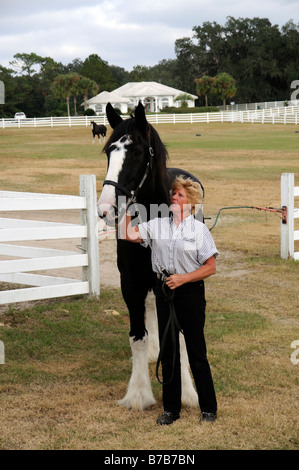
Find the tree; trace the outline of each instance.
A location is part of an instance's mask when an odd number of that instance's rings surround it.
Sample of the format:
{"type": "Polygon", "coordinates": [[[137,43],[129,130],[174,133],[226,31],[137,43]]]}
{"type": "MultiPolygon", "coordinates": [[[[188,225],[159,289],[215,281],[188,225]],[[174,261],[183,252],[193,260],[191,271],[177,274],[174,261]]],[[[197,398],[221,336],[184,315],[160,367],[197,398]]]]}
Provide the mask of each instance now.
{"type": "Polygon", "coordinates": [[[195,78],[196,87],[196,91],[198,96],[204,96],[205,98],[205,105],[207,108],[208,104],[208,96],[211,92],[213,84],[213,78],[209,76],[205,75],[200,78],[196,79],[195,78]]]}
{"type": "Polygon", "coordinates": [[[53,94],[58,98],[62,98],[66,99],[68,116],[70,116],[70,97],[74,94],[76,97],[77,89],[77,83],[80,79],[80,75],[71,73],[64,75],[59,75],[54,79],[52,87],[53,94]]]}
{"type": "Polygon", "coordinates": [[[153,81],[164,84],[164,85],[179,89],[185,89],[181,85],[178,72],[178,61],[171,59],[163,60],[159,61],[159,63],[149,68],[149,77],[151,81],[153,81]]]}
{"type": "Polygon", "coordinates": [[[185,107],[184,108],[188,107],[188,105],[187,101],[189,100],[193,100],[192,96],[186,93],[181,93],[183,94],[179,94],[174,100],[175,102],[177,101],[181,101],[181,107],[185,107]]]}
{"type": "Polygon", "coordinates": [[[299,45],[299,26],[290,21],[280,29],[278,25],[274,25],[266,18],[238,18],[228,17],[225,24],[221,25],[215,22],[205,22],[201,25],[193,28],[194,34],[192,38],[183,38],[176,41],[175,51],[180,65],[179,76],[184,75],[180,83],[190,82],[190,74],[193,78],[205,75],[216,76],[224,70],[236,79],[238,86],[236,94],[236,99],[241,102],[285,100],[289,91],[290,83],[297,78],[299,63],[298,49],[299,45]]]}
{"type": "Polygon", "coordinates": [[[119,87],[125,84],[129,81],[129,72],[127,72],[124,68],[114,65],[112,65],[109,67],[113,77],[117,85],[117,87],[119,87]]]}
{"type": "Polygon", "coordinates": [[[129,80],[132,82],[136,82],[149,81],[150,71],[149,67],[140,65],[135,65],[137,66],[134,66],[132,71],[129,74],[129,80]]]}
{"type": "Polygon", "coordinates": [[[74,114],[76,117],[77,113],[77,96],[81,94],[80,82],[81,78],[79,74],[75,73],[73,73],[71,78],[72,82],[71,90],[70,91],[72,96],[73,96],[74,110],[74,114]]]}
{"type": "Polygon", "coordinates": [[[25,74],[29,77],[31,77],[34,72],[36,72],[35,68],[34,66],[38,65],[40,66],[43,62],[45,59],[42,57],[34,53],[18,53],[14,55],[14,60],[11,61],[10,64],[16,71],[15,73],[20,73],[21,75],[25,74]]]}
{"type": "Polygon", "coordinates": [[[117,87],[117,83],[113,75],[107,62],[103,61],[97,54],[92,54],[84,61],[80,70],[80,74],[93,80],[98,84],[99,90],[104,91],[111,91],[117,87]]]}
{"type": "Polygon", "coordinates": [[[202,74],[199,67],[201,63],[196,57],[197,50],[195,46],[190,38],[184,38],[176,40],[175,45],[175,50],[177,57],[177,65],[176,72],[179,79],[181,89],[187,92],[194,93],[194,78],[202,74]]]}
{"type": "Polygon", "coordinates": [[[214,94],[218,96],[222,99],[224,108],[226,105],[226,100],[235,96],[237,90],[236,87],[236,82],[233,77],[226,73],[220,73],[214,78],[213,83],[213,87],[212,89],[214,94]]]}
{"type": "Polygon", "coordinates": [[[286,99],[289,99],[290,87],[293,81],[299,78],[299,58],[298,54],[299,40],[299,22],[297,25],[291,20],[282,27],[282,35],[283,49],[282,47],[284,77],[285,81],[286,93],[286,99]]]}
{"type": "Polygon", "coordinates": [[[209,75],[214,76],[224,69],[223,61],[226,56],[226,46],[225,27],[215,22],[203,22],[203,26],[197,26],[193,28],[194,33],[194,38],[197,43],[195,50],[196,58],[201,64],[201,70],[203,70],[205,75],[209,75]]]}
{"type": "Polygon", "coordinates": [[[98,86],[95,81],[92,80],[86,77],[80,77],[80,81],[78,82],[78,86],[80,91],[83,95],[84,99],[84,110],[88,109],[87,108],[87,104],[88,96],[89,93],[95,94],[98,90],[98,86]]]}
{"type": "Polygon", "coordinates": [[[56,76],[63,73],[63,66],[62,64],[55,61],[50,57],[45,57],[41,63],[40,71],[39,75],[42,81],[46,82],[50,85],[53,81],[56,76]]]}

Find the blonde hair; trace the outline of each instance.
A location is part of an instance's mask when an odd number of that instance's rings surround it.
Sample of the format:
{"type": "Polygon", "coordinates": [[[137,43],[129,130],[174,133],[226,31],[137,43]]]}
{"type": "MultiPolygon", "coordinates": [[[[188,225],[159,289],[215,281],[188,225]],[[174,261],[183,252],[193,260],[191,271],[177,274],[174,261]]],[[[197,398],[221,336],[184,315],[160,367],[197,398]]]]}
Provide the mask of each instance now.
{"type": "Polygon", "coordinates": [[[179,175],[181,176],[176,177],[172,185],[171,194],[176,190],[183,188],[186,192],[186,197],[187,195],[188,202],[191,206],[191,213],[195,216],[196,209],[196,205],[203,203],[203,191],[201,186],[198,182],[194,181],[190,178],[186,178],[185,179],[183,175],[179,175]]]}

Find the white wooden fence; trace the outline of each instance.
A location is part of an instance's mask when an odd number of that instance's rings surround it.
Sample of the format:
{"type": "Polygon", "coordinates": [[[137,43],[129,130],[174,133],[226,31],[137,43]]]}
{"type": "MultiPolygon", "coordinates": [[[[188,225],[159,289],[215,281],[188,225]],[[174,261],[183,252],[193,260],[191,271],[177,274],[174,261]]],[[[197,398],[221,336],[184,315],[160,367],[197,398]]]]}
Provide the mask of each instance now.
{"type": "Polygon", "coordinates": [[[290,99],[292,100],[279,101],[265,102],[245,103],[241,103],[229,104],[225,106],[225,110],[221,105],[220,109],[222,109],[226,111],[237,110],[258,110],[263,109],[278,108],[278,107],[282,108],[290,106],[299,106],[299,100],[295,99],[294,100],[290,99]]]}
{"type": "MultiPolygon", "coordinates": [[[[267,109],[238,111],[227,111],[203,113],[168,114],[160,113],[147,115],[147,119],[150,123],[154,124],[173,123],[171,124],[184,123],[203,123],[222,122],[258,123],[287,124],[299,124],[299,106],[290,106],[288,107],[279,107],[267,109]]],[[[97,116],[82,116],[35,118],[19,119],[19,120],[3,118],[0,122],[0,128],[16,127],[20,128],[31,127],[82,126],[89,126],[93,120],[99,124],[107,125],[107,119],[105,115],[97,116]]]]}
{"type": "Polygon", "coordinates": [[[81,294],[99,295],[99,258],[97,228],[96,199],[96,175],[80,175],[80,196],[72,196],[0,191],[0,211],[19,211],[60,210],[81,209],[81,225],[52,222],[12,219],[5,217],[0,217],[0,254],[13,259],[0,260],[0,281],[34,287],[0,291],[0,304],[4,304],[81,294]],[[81,250],[75,251],[68,251],[11,244],[13,242],[39,240],[72,239],[81,238],[81,250]],[[67,268],[82,267],[82,280],[36,274],[35,271],[67,268]]]}
{"type": "Polygon", "coordinates": [[[299,196],[299,186],[295,187],[294,184],[294,173],[285,173],[281,175],[281,207],[286,206],[287,208],[287,223],[281,223],[281,257],[284,259],[292,258],[295,260],[299,260],[299,251],[294,252],[294,242],[299,239],[299,230],[294,230],[294,220],[299,218],[299,208],[294,208],[294,198],[299,196]]]}

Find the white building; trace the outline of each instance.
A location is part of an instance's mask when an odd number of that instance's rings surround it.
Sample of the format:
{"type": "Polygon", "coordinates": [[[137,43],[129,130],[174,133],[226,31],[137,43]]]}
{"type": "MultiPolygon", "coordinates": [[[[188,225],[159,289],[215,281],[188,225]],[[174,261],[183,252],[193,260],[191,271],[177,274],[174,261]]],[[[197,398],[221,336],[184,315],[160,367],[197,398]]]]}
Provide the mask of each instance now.
{"type": "Polygon", "coordinates": [[[194,107],[195,103],[196,95],[192,95],[183,91],[154,82],[130,82],[111,92],[104,91],[87,101],[87,108],[91,108],[98,114],[104,114],[105,112],[107,103],[110,102],[114,108],[119,108],[122,114],[126,114],[130,109],[133,110],[138,104],[140,100],[145,107],[146,111],[154,112],[158,112],[165,107],[170,106],[181,107],[181,100],[177,100],[175,99],[181,95],[188,95],[189,100],[182,100],[187,101],[188,107],[194,107]]]}

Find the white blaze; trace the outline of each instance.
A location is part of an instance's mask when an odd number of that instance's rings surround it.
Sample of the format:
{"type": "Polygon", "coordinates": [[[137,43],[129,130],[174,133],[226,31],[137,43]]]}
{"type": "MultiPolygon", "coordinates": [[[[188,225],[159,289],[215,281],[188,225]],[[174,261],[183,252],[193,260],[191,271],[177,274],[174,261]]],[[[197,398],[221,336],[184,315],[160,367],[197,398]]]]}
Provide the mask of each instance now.
{"type": "MultiPolygon", "coordinates": [[[[116,183],[118,182],[119,175],[122,168],[126,154],[126,146],[131,143],[129,136],[123,136],[122,138],[115,142],[110,145],[116,148],[111,151],[109,159],[109,165],[106,177],[106,180],[110,180],[116,183]]],[[[116,207],[115,187],[111,185],[107,184],[103,188],[101,195],[98,202],[98,209],[99,213],[107,212],[112,206],[116,207]]]]}

